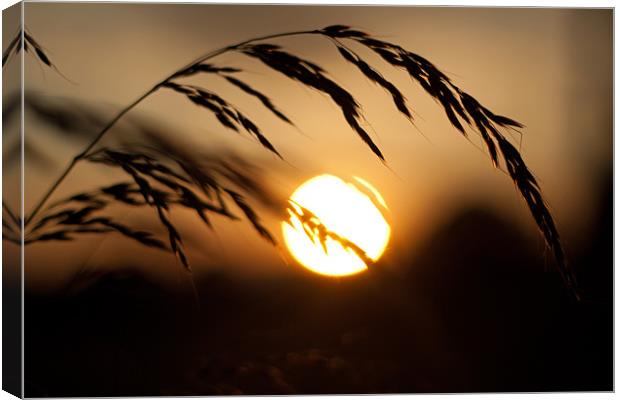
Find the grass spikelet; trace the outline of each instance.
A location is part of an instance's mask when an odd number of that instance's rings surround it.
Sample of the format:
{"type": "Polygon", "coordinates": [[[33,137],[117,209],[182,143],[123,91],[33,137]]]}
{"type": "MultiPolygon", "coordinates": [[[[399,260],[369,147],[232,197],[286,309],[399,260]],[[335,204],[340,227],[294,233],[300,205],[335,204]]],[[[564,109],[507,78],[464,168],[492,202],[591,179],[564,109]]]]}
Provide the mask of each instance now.
{"type": "Polygon", "coordinates": [[[327,240],[330,239],[336,241],[345,249],[353,252],[369,267],[373,266],[374,262],[371,258],[367,256],[366,252],[354,243],[330,230],[323,224],[319,218],[310,211],[292,200],[289,200],[289,206],[287,210],[289,217],[287,223],[293,227],[293,220],[296,219],[300,221],[305,232],[309,239],[316,243],[317,239],[327,254],[327,240]]]}

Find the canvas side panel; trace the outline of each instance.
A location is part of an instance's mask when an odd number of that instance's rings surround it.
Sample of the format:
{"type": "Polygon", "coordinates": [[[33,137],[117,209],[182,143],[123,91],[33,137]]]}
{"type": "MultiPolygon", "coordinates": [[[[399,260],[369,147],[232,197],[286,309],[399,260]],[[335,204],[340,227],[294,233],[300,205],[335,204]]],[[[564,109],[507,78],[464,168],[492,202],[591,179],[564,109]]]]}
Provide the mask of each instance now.
{"type": "MultiPolygon", "coordinates": [[[[2,389],[18,397],[22,397],[22,285],[20,237],[21,196],[22,142],[21,127],[22,107],[21,74],[22,53],[13,48],[3,66],[2,83],[3,87],[2,108],[2,122],[3,126],[2,143],[3,154],[2,165],[3,212],[2,217],[3,226],[2,257],[2,320],[3,324],[2,347],[2,389]]],[[[22,36],[20,31],[23,3],[18,3],[2,11],[3,24],[2,35],[3,54],[12,44],[16,47],[21,44],[13,42],[17,36],[22,36]]]]}

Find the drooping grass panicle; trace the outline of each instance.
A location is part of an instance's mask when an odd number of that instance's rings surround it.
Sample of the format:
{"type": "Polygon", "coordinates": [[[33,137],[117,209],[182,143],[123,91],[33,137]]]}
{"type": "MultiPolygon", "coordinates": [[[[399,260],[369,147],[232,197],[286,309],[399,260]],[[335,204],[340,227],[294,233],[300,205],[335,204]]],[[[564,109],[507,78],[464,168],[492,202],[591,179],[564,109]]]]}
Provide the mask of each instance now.
{"type": "Polygon", "coordinates": [[[291,120],[278,109],[268,97],[259,91],[254,89],[246,83],[234,77],[226,76],[225,78],[228,82],[237,87],[246,93],[257,98],[260,102],[276,116],[285,122],[292,124],[291,120]]]}
{"type": "Polygon", "coordinates": [[[209,214],[219,215],[231,219],[238,219],[225,204],[223,197],[212,192],[223,193],[229,196],[232,202],[240,208],[260,235],[271,242],[276,242],[261,223],[257,214],[243,196],[230,186],[225,185],[222,180],[235,184],[238,178],[241,188],[253,180],[238,170],[225,175],[217,171],[225,171],[228,164],[216,162],[218,167],[203,168],[191,159],[180,159],[172,152],[167,160],[169,165],[165,163],[161,151],[154,156],[152,147],[146,147],[140,150],[135,146],[130,152],[104,148],[92,153],[87,159],[91,162],[118,168],[131,180],[102,187],[90,192],[79,193],[51,204],[31,224],[26,236],[26,244],[49,240],[72,240],[79,234],[85,234],[117,232],[146,246],[170,250],[186,269],[190,267],[181,235],[172,218],[171,208],[178,207],[194,211],[208,228],[212,227],[209,214]],[[118,221],[108,213],[110,207],[115,204],[136,207],[148,207],[153,209],[168,238],[168,245],[156,238],[155,233],[138,230],[118,221]],[[209,173],[221,174],[221,180],[209,173]],[[209,193],[210,200],[204,193],[209,193]]]}
{"type": "Polygon", "coordinates": [[[405,97],[396,86],[383,77],[382,74],[373,68],[357,54],[339,41],[336,41],[336,47],[345,60],[356,66],[364,75],[368,79],[382,87],[389,92],[393,99],[394,104],[398,110],[410,120],[414,120],[407,105],[407,102],[405,97]]]}
{"type": "MultiPolygon", "coordinates": [[[[290,36],[311,35],[326,38],[334,45],[341,56],[367,79],[375,83],[390,94],[396,110],[412,121],[411,107],[400,89],[363,58],[362,53],[354,49],[349,43],[376,54],[389,65],[405,72],[439,103],[452,126],[462,134],[467,135],[467,126],[478,133],[484,142],[493,165],[505,167],[527,205],[547,244],[552,250],[560,273],[569,288],[575,289],[575,281],[565,259],[557,228],[536,181],[516,148],[503,135],[500,129],[518,129],[524,126],[513,119],[495,114],[453,83],[451,79],[427,59],[396,44],[373,37],[365,32],[342,25],[333,25],[323,29],[275,34],[248,40],[207,53],[169,75],[119,112],[71,162],[26,218],[27,224],[33,220],[54,191],[79,160],[98,160],[119,167],[129,175],[144,197],[144,201],[155,208],[161,222],[169,232],[170,246],[179,258],[183,259],[180,236],[171,224],[165,202],[156,196],[151,181],[170,190],[184,190],[174,186],[180,182],[142,159],[127,155],[108,153],[105,158],[91,158],[91,151],[116,122],[146,98],[162,88],[171,89],[213,114],[221,125],[237,132],[244,131],[256,138],[263,147],[275,154],[281,155],[256,123],[217,93],[192,84],[180,83],[177,79],[190,79],[198,73],[221,77],[247,95],[257,99],[264,108],[276,117],[288,123],[292,123],[267,95],[241,79],[242,69],[226,66],[217,66],[211,63],[211,59],[227,52],[237,52],[259,61],[271,70],[324,94],[338,107],[347,123],[377,157],[385,161],[383,154],[362,125],[364,118],[360,104],[350,92],[339,84],[317,63],[299,56],[277,44],[265,42],[290,36]]],[[[262,228],[254,223],[255,214],[247,212],[243,198],[236,196],[234,191],[219,190],[211,191],[206,185],[202,190],[217,197],[223,205],[222,196],[230,196],[263,237],[262,228]]],[[[25,38],[43,63],[53,66],[47,57],[42,57],[37,50],[42,48],[29,36],[25,38]]],[[[10,54],[20,47],[18,39],[4,54],[10,54]]],[[[195,200],[187,191],[185,201],[188,205],[195,200]]],[[[194,182],[196,175],[187,177],[194,182]]]]}
{"type": "Polygon", "coordinates": [[[247,44],[237,49],[250,57],[256,58],[271,68],[287,77],[328,95],[331,99],[340,109],[346,121],[349,125],[367,145],[381,160],[386,160],[378,147],[360,124],[361,114],[360,106],[351,93],[328,77],[324,70],[315,63],[301,58],[282,50],[280,46],[269,44],[247,44]]]}
{"type": "Polygon", "coordinates": [[[256,137],[262,146],[280,157],[280,154],[260,130],[258,126],[231,104],[216,94],[195,86],[182,85],[172,82],[161,85],[183,94],[196,105],[203,107],[214,113],[218,121],[225,127],[233,130],[237,132],[241,129],[256,137]]]}
{"type": "MultiPolygon", "coordinates": [[[[493,165],[497,167],[501,159],[520,193],[525,200],[532,215],[554,255],[559,272],[567,286],[577,295],[576,284],[572,271],[567,265],[559,234],[552,216],[545,202],[535,177],[531,174],[518,150],[500,132],[498,128],[523,128],[522,124],[510,118],[495,114],[453,83],[451,79],[425,58],[392,43],[374,38],[363,32],[341,25],[335,25],[321,30],[325,35],[339,40],[348,39],[360,44],[371,50],[392,66],[406,71],[426,92],[440,103],[451,124],[463,134],[467,134],[461,121],[477,130],[486,145],[493,165]]],[[[356,57],[344,49],[338,48],[345,59],[363,68],[356,57]]],[[[367,77],[374,76],[367,68],[364,73],[367,77]]]]}

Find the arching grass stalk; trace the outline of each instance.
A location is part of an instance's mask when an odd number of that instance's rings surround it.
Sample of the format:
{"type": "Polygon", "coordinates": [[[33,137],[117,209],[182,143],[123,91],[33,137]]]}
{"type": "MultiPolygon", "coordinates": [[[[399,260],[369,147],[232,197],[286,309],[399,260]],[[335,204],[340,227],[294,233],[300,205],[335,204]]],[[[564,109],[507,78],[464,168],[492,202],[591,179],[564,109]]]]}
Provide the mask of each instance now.
{"type": "Polygon", "coordinates": [[[265,40],[280,38],[290,36],[320,33],[315,30],[313,31],[296,31],[278,34],[269,35],[251,39],[218,49],[201,56],[168,76],[144,93],[133,102],[118,112],[118,114],[111,120],[106,125],[84,149],[72,159],[61,174],[52,184],[25,219],[26,227],[33,219],[79,161],[83,160],[94,147],[115,124],[126,114],[148,97],[162,87],[172,79],[178,76],[188,69],[212,58],[250,43],[265,40]]]}
{"type": "MultiPolygon", "coordinates": [[[[75,233],[100,233],[113,230],[151,246],[164,247],[147,233],[134,230],[105,218],[89,218],[92,213],[102,208],[106,203],[83,194],[72,197],[67,201],[87,203],[83,208],[63,211],[35,219],[51,196],[79,161],[85,160],[119,168],[126,172],[131,181],[100,189],[99,195],[112,196],[114,201],[135,204],[129,195],[142,194],[142,205],[152,206],[169,235],[169,249],[188,267],[180,236],[169,217],[168,204],[177,204],[193,209],[208,224],[205,210],[232,217],[225,207],[223,196],[234,202],[261,235],[274,244],[274,239],[260,223],[256,214],[240,194],[215,182],[209,174],[184,159],[192,156],[187,154],[172,160],[186,175],[179,175],[142,151],[128,152],[106,149],[97,157],[90,152],[117,122],[145,99],[162,88],[171,90],[212,114],[224,128],[252,135],[262,146],[276,155],[281,155],[255,122],[237,107],[217,94],[202,87],[176,81],[198,74],[213,74],[258,100],[267,110],[286,123],[293,124],[266,95],[235,76],[241,69],[209,64],[205,62],[225,52],[235,51],[259,61],[273,71],[323,94],[340,110],[346,123],[381,161],[385,161],[384,155],[366,131],[361,106],[352,94],[332,79],[322,67],[270,43],[258,43],[266,40],[301,35],[319,35],[328,39],[344,60],[389,94],[396,110],[412,123],[413,114],[405,97],[397,86],[384,77],[378,69],[370,65],[353,46],[372,52],[389,65],[404,72],[441,106],[451,125],[466,138],[471,130],[482,138],[494,168],[502,168],[509,175],[527,206],[554,257],[561,276],[568,288],[578,297],[575,280],[567,263],[557,227],[536,179],[527,166],[519,150],[508,139],[502,130],[523,128],[522,124],[510,118],[496,114],[460,88],[430,61],[396,44],[381,40],[344,25],[334,25],[322,29],[287,32],[254,38],[221,48],[203,55],[164,78],[119,112],[69,164],[34,207],[24,222],[32,232],[51,223],[66,227],[52,232],[40,232],[33,240],[70,240],[75,233]],[[218,204],[200,199],[193,190],[200,190],[208,198],[210,194],[218,197],[218,204]]],[[[12,52],[19,51],[15,41],[12,52]]]]}

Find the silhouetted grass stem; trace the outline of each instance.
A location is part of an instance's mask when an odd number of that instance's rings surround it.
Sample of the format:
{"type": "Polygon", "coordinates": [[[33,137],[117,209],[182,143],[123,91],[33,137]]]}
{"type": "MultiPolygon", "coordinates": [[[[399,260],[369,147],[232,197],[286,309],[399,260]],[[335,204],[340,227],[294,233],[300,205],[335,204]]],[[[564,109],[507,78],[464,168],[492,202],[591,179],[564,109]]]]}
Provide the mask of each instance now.
{"type": "Polygon", "coordinates": [[[157,90],[176,76],[181,72],[195,65],[244,45],[259,41],[290,36],[309,34],[321,34],[317,29],[310,31],[296,31],[284,33],[268,35],[247,40],[212,51],[199,57],[171,74],[151,88],[134,101],[119,112],[97,135],[87,146],[84,150],[74,157],[61,174],[54,182],[35,206],[29,215],[25,220],[25,226],[34,218],[58,187],[64,180],[78,162],[88,155],[88,153],[103,137],[121,118],[157,90]]]}

